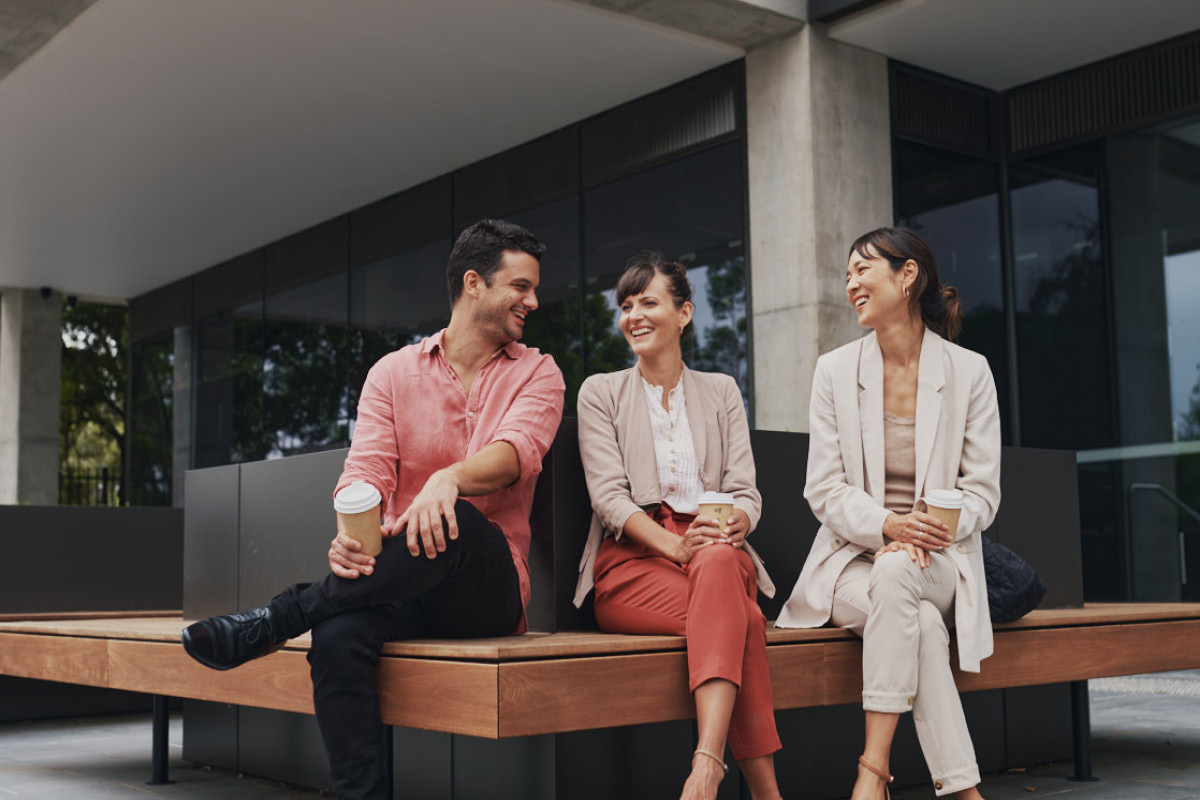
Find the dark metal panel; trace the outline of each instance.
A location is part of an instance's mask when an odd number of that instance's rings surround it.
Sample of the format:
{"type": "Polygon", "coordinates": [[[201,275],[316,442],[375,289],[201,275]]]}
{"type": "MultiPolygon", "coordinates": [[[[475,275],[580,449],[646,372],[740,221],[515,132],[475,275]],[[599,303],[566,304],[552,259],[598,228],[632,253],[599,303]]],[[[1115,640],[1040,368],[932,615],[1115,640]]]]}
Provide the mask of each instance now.
{"type": "Polygon", "coordinates": [[[585,121],[580,125],[582,183],[584,187],[591,187],[706,146],[740,135],[738,107],[744,92],[744,77],[739,63],[711,70],[692,79],[623,105],[585,121]]]}
{"type": "Polygon", "coordinates": [[[350,216],[350,263],[352,267],[362,266],[436,240],[452,235],[452,180],[450,176],[443,176],[384,199],[353,212],[350,216]]]}
{"type": "Polygon", "coordinates": [[[757,529],[751,534],[749,541],[763,559],[767,570],[776,586],[776,598],[769,599],[760,594],[759,603],[768,619],[776,619],[795,583],[820,526],[802,495],[805,480],[809,439],[808,434],[760,430],[752,430],[751,440],[755,461],[758,487],[763,499],[763,513],[757,529]]]}
{"type": "Polygon", "coordinates": [[[881,3],[886,0],[808,0],[807,20],[829,24],[837,20],[864,10],[881,3]]]}
{"type": "Polygon", "coordinates": [[[280,292],[336,274],[343,273],[348,269],[349,233],[349,215],[344,215],[314,226],[263,247],[264,275],[264,287],[267,294],[280,292]]]}
{"type": "Polygon", "coordinates": [[[191,763],[205,765],[231,770],[238,770],[238,721],[239,708],[233,705],[186,699],[183,703],[183,759],[191,763]]]}
{"type": "Polygon", "coordinates": [[[1200,34],[1193,32],[1168,41],[1158,43],[1007,91],[1009,152],[1022,155],[1112,135],[1200,111],[1200,34]]]}
{"type": "Polygon", "coordinates": [[[1083,600],[1082,554],[1077,469],[1074,452],[1026,448],[1003,447],[1002,451],[1001,474],[1002,499],[996,520],[987,535],[1020,554],[1032,564],[1048,587],[1041,608],[1081,607],[1083,600]]]}
{"type": "MultiPolygon", "coordinates": [[[[1004,721],[1003,732],[1006,757],[1005,763],[988,767],[997,770],[1072,759],[1072,737],[1070,683],[1025,687],[1004,690],[1004,721]]],[[[982,669],[987,670],[987,662],[983,661],[982,669]]]]}
{"type": "Polygon", "coordinates": [[[999,149],[995,142],[993,121],[997,110],[999,93],[897,62],[889,62],[889,97],[893,135],[906,139],[980,158],[995,158],[999,149]]]}
{"type": "Polygon", "coordinates": [[[394,796],[397,800],[417,798],[424,800],[452,800],[452,764],[453,736],[447,733],[395,727],[393,733],[394,796]]]}
{"type": "Polygon", "coordinates": [[[555,796],[555,736],[551,735],[492,740],[455,734],[452,739],[454,800],[474,800],[481,797],[490,800],[553,800],[555,796]]]}
{"type": "Polygon", "coordinates": [[[135,343],[178,326],[187,326],[191,324],[192,302],[192,278],[188,277],[134,298],[130,302],[130,342],[135,343]]]}
{"type": "Polygon", "coordinates": [[[191,471],[186,472],[186,502],[184,510],[183,609],[185,618],[197,619],[238,610],[237,581],[238,567],[239,487],[239,464],[191,471]]]}
{"type": "Polygon", "coordinates": [[[198,321],[217,313],[228,311],[256,302],[261,302],[263,294],[263,251],[259,249],[214,266],[194,276],[194,298],[193,311],[194,319],[198,321]]]}
{"type": "MultiPolygon", "coordinates": [[[[656,800],[678,796],[690,770],[691,755],[695,745],[694,724],[688,720],[647,725],[610,728],[556,735],[555,757],[557,797],[575,800],[608,800],[613,797],[628,800],[656,800]]],[[[721,800],[732,800],[738,797],[738,779],[728,778],[722,783],[721,800]]],[[[731,763],[731,777],[736,766],[731,763]]]]}
{"type": "Polygon", "coordinates": [[[295,582],[310,582],[324,577],[329,571],[327,556],[329,544],[336,532],[336,520],[332,505],[332,493],[348,451],[340,449],[276,460],[248,463],[241,466],[239,569],[239,606],[243,608],[264,604],[285,587],[295,582]]]}
{"type": "Polygon", "coordinates": [[[183,510],[160,507],[105,508],[58,506],[0,506],[0,592],[0,613],[76,611],[176,609],[182,604],[183,543],[183,510]],[[45,564],[48,553],[54,553],[51,569],[38,569],[31,565],[45,564]]]}
{"type": "Polygon", "coordinates": [[[458,170],[453,174],[454,190],[454,231],[460,231],[483,217],[507,217],[519,211],[536,207],[578,192],[580,188],[579,149],[579,130],[577,126],[570,126],[458,170]]]}
{"type": "Polygon", "coordinates": [[[151,706],[151,695],[57,682],[5,676],[0,676],[0,722],[61,718],[110,713],[145,713],[151,706]]]}
{"type": "Polygon", "coordinates": [[[315,717],[310,715],[248,707],[239,708],[237,746],[239,771],[298,785],[319,789],[330,788],[328,761],[315,717]]]}

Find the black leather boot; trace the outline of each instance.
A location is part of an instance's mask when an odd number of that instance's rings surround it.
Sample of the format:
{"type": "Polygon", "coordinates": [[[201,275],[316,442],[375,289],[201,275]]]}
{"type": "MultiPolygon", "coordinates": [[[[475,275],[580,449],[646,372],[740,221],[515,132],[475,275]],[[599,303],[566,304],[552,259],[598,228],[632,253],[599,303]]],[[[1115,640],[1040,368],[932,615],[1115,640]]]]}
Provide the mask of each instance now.
{"type": "Polygon", "coordinates": [[[181,635],[182,644],[189,655],[205,666],[219,670],[228,670],[256,658],[270,654],[280,649],[287,639],[276,632],[270,609],[266,605],[243,612],[212,617],[199,621],[184,629],[181,635]]]}

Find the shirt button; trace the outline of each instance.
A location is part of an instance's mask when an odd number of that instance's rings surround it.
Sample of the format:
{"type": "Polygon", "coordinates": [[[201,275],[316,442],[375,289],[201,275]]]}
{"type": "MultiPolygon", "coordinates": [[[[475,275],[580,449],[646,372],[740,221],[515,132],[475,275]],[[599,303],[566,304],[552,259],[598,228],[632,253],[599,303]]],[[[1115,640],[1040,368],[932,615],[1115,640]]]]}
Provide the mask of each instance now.
{"type": "Polygon", "coordinates": [[[910,706],[910,708],[913,704],[913,699],[911,696],[907,701],[908,706],[910,706]]]}
{"type": "Polygon", "coordinates": [[[935,790],[940,790],[944,787],[941,781],[936,781],[934,782],[935,790]]]}
{"type": "Polygon", "coordinates": [[[966,553],[965,546],[961,544],[957,546],[957,551],[961,553],[966,553]]]}
{"type": "Polygon", "coordinates": [[[675,473],[676,471],[676,469],[673,465],[670,469],[670,472],[675,473]]]}
{"type": "Polygon", "coordinates": [[[469,417],[473,417],[475,416],[475,412],[473,411],[468,411],[467,416],[469,417]]]}

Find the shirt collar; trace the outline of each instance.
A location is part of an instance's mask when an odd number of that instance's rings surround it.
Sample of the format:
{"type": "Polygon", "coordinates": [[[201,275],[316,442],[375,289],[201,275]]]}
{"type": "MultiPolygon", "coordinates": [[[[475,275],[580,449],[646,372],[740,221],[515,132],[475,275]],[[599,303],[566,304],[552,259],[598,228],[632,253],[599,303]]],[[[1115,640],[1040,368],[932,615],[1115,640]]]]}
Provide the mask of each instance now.
{"type": "MultiPolygon", "coordinates": [[[[444,328],[425,339],[422,345],[422,353],[427,355],[432,353],[436,350],[444,350],[443,339],[446,328],[444,328]]],[[[500,348],[499,352],[503,353],[510,359],[515,360],[519,358],[521,349],[521,345],[515,341],[510,341],[500,348]]]]}

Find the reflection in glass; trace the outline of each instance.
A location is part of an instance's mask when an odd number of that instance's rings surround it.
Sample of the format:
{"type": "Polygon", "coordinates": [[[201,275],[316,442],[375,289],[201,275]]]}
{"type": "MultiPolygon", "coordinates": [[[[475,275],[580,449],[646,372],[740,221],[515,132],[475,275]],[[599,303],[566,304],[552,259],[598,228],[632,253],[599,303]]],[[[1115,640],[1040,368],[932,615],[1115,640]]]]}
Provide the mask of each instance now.
{"type": "Polygon", "coordinates": [[[897,224],[915,229],[930,243],[942,283],[957,287],[964,314],[963,329],[957,343],[987,357],[998,389],[1003,441],[1011,442],[1002,263],[1001,259],[998,172],[994,164],[898,140],[894,148],[896,179],[895,203],[897,224]]]}
{"type": "Polygon", "coordinates": [[[263,455],[262,412],[263,323],[261,302],[254,302],[200,321],[196,325],[196,382],[194,464],[197,468],[262,459],[263,455]]]}
{"type": "Polygon", "coordinates": [[[1070,172],[1078,155],[1064,163],[1025,164],[1012,167],[1012,193],[1013,243],[1021,406],[1022,445],[1082,450],[1113,445],[1114,439],[1108,341],[1107,284],[1100,237],[1099,193],[1090,175],[1070,172]]]}
{"type": "Polygon", "coordinates": [[[174,350],[174,334],[170,329],[159,334],[134,344],[132,350],[131,418],[130,431],[130,469],[128,490],[125,500],[132,505],[172,505],[172,457],[174,350]]]}
{"type": "Polygon", "coordinates": [[[1170,362],[1171,404],[1176,441],[1200,440],[1200,313],[1200,250],[1185,253],[1166,257],[1164,261],[1164,273],[1166,288],[1166,311],[1170,362]]]}
{"type": "Polygon", "coordinates": [[[263,448],[265,457],[271,458],[344,446],[349,444],[348,374],[347,275],[339,273],[266,297],[266,345],[263,366],[263,448]]]}
{"type": "Polygon", "coordinates": [[[416,342],[444,327],[449,322],[449,300],[446,279],[446,263],[452,241],[447,237],[352,269],[350,273],[350,321],[352,340],[347,403],[350,415],[354,416],[361,387],[371,366],[387,353],[416,342]]]}

